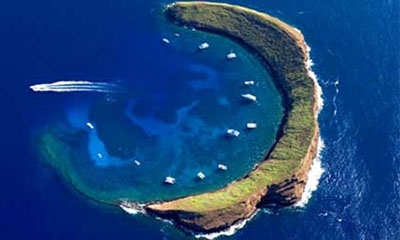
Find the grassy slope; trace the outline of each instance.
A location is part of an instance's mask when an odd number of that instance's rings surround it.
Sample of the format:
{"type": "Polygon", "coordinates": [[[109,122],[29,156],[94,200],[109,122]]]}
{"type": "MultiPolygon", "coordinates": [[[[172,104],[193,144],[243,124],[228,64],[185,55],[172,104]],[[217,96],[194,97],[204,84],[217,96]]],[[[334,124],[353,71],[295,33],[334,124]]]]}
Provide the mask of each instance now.
{"type": "Polygon", "coordinates": [[[282,90],[287,103],[286,110],[286,116],[282,125],[282,134],[270,154],[267,161],[261,162],[258,167],[241,180],[237,181],[218,191],[187,197],[162,204],[164,209],[202,213],[218,209],[227,209],[243,201],[253,194],[265,189],[268,185],[280,182],[294,174],[300,167],[310,145],[316,126],[314,115],[314,84],[308,75],[304,64],[306,53],[302,35],[291,27],[277,19],[255,11],[241,7],[225,4],[198,2],[179,2],[168,6],[166,13],[171,20],[205,30],[225,35],[234,39],[243,44],[260,57],[273,75],[278,87],[282,90]]]}

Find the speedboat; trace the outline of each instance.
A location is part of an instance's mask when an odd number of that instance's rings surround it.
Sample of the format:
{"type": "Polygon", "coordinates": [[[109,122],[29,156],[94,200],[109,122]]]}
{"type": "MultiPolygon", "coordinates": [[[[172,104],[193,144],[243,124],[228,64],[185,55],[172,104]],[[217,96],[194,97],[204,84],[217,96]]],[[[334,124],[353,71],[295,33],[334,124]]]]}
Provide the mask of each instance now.
{"type": "Polygon", "coordinates": [[[241,95],[244,99],[252,101],[256,101],[257,100],[256,96],[255,96],[251,94],[241,94],[241,95]]]}
{"type": "Polygon", "coordinates": [[[198,46],[198,48],[201,50],[209,48],[209,44],[206,42],[203,43],[198,46]]]}
{"type": "Polygon", "coordinates": [[[234,129],[228,129],[226,133],[230,136],[237,137],[239,137],[240,133],[240,132],[234,129]]]}
{"type": "Polygon", "coordinates": [[[165,38],[163,38],[162,41],[167,44],[171,43],[170,42],[169,39],[165,38]]]}
{"type": "Polygon", "coordinates": [[[247,125],[246,125],[248,129],[253,129],[257,128],[257,124],[255,123],[247,123],[247,125]]]}
{"type": "Polygon", "coordinates": [[[90,129],[94,129],[94,125],[92,123],[88,122],[86,123],[87,127],[89,127],[90,129]]]}
{"type": "Polygon", "coordinates": [[[235,53],[234,52],[230,52],[230,53],[226,55],[227,59],[233,59],[237,57],[235,53]]]}
{"type": "Polygon", "coordinates": [[[142,165],[141,164],[140,161],[136,160],[134,160],[134,163],[138,166],[142,165]]]}
{"type": "Polygon", "coordinates": [[[198,172],[197,175],[200,180],[202,180],[206,177],[204,173],[202,172],[198,172]]]}
{"type": "Polygon", "coordinates": [[[246,81],[244,81],[244,85],[253,85],[256,83],[254,81],[250,80],[246,81]]]}
{"type": "Polygon", "coordinates": [[[223,164],[218,164],[218,169],[226,171],[224,170],[227,170],[227,166],[223,164]]]}
{"type": "Polygon", "coordinates": [[[170,184],[174,184],[176,180],[175,178],[169,176],[165,178],[164,183],[170,184]]]}
{"type": "Polygon", "coordinates": [[[104,158],[103,157],[101,153],[99,153],[96,155],[100,158],[104,158]]]}

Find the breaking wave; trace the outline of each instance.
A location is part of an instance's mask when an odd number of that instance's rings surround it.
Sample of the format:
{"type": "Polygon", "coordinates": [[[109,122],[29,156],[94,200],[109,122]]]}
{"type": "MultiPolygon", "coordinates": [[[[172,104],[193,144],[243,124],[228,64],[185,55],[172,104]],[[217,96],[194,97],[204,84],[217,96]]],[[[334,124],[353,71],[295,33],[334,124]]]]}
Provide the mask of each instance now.
{"type": "Polygon", "coordinates": [[[122,92],[123,88],[118,84],[102,82],[79,81],[75,81],[59,81],[51,83],[47,83],[31,85],[30,89],[36,92],[94,92],[109,93],[113,93],[122,92]]]}
{"type": "Polygon", "coordinates": [[[254,218],[254,216],[256,216],[259,211],[258,209],[252,216],[246,219],[241,221],[238,223],[231,226],[227,229],[223,231],[213,233],[205,234],[197,233],[199,234],[194,234],[195,237],[199,239],[200,238],[205,238],[210,240],[213,239],[217,238],[221,236],[230,236],[234,235],[237,231],[243,228],[246,224],[248,222],[254,218]]]}
{"type": "Polygon", "coordinates": [[[139,213],[145,214],[144,207],[144,205],[142,204],[135,203],[123,200],[119,205],[120,208],[124,211],[128,213],[128,214],[135,215],[139,213]]]}
{"type": "Polygon", "coordinates": [[[317,149],[317,154],[315,159],[314,159],[309,172],[308,175],[308,179],[303,193],[301,198],[298,202],[294,204],[294,207],[301,207],[301,208],[305,207],[307,203],[308,203],[312,196],[312,193],[317,189],[319,182],[320,179],[325,170],[322,168],[321,161],[321,154],[325,146],[323,141],[320,137],[319,139],[317,149]]]}
{"type": "MultiPolygon", "coordinates": [[[[301,198],[298,202],[294,204],[294,207],[305,207],[311,198],[313,192],[317,190],[319,183],[321,177],[325,170],[322,168],[321,159],[321,154],[324,147],[324,143],[323,138],[319,137],[317,145],[317,154],[314,159],[308,174],[308,179],[303,193],[301,198]]],[[[317,75],[313,72],[312,67],[314,65],[312,60],[310,57],[310,53],[311,49],[306,43],[307,51],[307,59],[305,63],[308,74],[314,82],[315,86],[315,94],[317,102],[317,110],[314,117],[318,120],[318,116],[324,105],[324,102],[322,96],[322,89],[318,82],[317,75]]]]}

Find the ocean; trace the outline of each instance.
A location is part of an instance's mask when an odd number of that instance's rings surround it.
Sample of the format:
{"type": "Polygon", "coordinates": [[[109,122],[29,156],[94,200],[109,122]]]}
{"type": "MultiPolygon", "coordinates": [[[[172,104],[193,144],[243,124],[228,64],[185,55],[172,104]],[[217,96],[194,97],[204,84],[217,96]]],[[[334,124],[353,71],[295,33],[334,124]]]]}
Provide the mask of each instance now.
{"type": "MultiPolygon", "coordinates": [[[[268,149],[253,147],[271,145],[282,113],[279,96],[267,72],[263,71],[257,60],[238,45],[224,38],[188,29],[178,28],[166,22],[159,12],[167,1],[75,1],[21,1],[0,2],[0,88],[3,111],[1,122],[2,134],[1,200],[0,239],[192,239],[172,225],[137,214],[129,215],[118,208],[99,203],[86,197],[65,181],[59,172],[39,157],[37,150],[37,134],[66,120],[71,127],[88,133],[89,151],[70,162],[77,176],[72,182],[86,187],[79,190],[90,190],[93,198],[115,199],[125,194],[126,185],[135,186],[127,192],[137,200],[166,199],[206,190],[216,189],[249,170],[268,149]],[[112,83],[129,90],[123,96],[115,94],[68,92],[32,92],[29,86],[59,80],[81,80],[112,83]],[[255,91],[260,103],[267,102],[267,106],[243,104],[233,98],[244,91],[255,91]],[[235,141],[219,137],[227,127],[239,128],[245,141],[235,141]],[[256,121],[265,126],[264,132],[247,132],[240,130],[247,121],[256,121]],[[177,176],[178,184],[167,188],[160,183],[166,175],[177,176]],[[125,174],[114,169],[125,167],[127,158],[141,160],[140,171],[130,162],[125,174]],[[215,172],[215,165],[230,158],[228,173],[215,172]],[[256,89],[242,88],[241,81],[252,78],[259,84],[256,89]],[[238,61],[226,62],[222,57],[233,49],[238,55],[238,61]],[[195,52],[197,45],[206,40],[212,45],[206,52],[195,52]],[[199,171],[205,171],[207,181],[197,182],[191,178],[199,171]],[[89,120],[95,124],[96,132],[88,130],[85,124],[89,120]],[[225,152],[207,148],[210,142],[225,152]],[[117,157],[106,156],[107,152],[114,152],[117,157]],[[140,127],[130,129],[131,121],[140,127]],[[108,142],[107,149],[98,139],[108,142]],[[170,43],[166,45],[161,38],[167,38],[170,43]],[[112,108],[105,108],[109,102],[113,103],[112,108]],[[105,178],[103,169],[110,169],[105,178]],[[124,145],[112,148],[116,142],[124,145]],[[148,147],[156,147],[157,153],[148,147]],[[168,147],[174,143],[173,151],[168,147]]],[[[399,1],[343,0],[332,2],[312,0],[256,1],[227,1],[271,14],[300,29],[311,49],[313,68],[323,92],[324,106],[318,118],[324,145],[319,158],[323,172],[315,191],[304,206],[271,211],[261,211],[239,231],[225,239],[396,239],[400,234],[400,7],[399,1]]]]}

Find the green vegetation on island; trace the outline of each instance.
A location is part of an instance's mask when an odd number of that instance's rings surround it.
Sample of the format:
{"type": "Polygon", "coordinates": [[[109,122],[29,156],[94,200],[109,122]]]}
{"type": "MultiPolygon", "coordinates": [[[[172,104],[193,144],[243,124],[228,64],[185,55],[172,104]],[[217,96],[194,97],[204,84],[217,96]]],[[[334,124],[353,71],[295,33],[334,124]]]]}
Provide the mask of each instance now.
{"type": "Polygon", "coordinates": [[[315,116],[316,107],[315,84],[308,74],[305,64],[307,57],[306,46],[302,34],[294,28],[271,16],[246,8],[227,4],[204,2],[178,2],[167,6],[166,15],[171,21],[206,31],[224,35],[237,41],[257,55],[269,70],[282,93],[284,98],[285,114],[276,144],[265,159],[261,159],[259,165],[245,177],[219,190],[179,199],[173,201],[149,205],[148,210],[164,217],[174,218],[177,222],[197,230],[220,229],[249,216],[250,212],[254,212],[256,207],[264,196],[269,186],[281,183],[296,174],[302,167],[303,163],[310,153],[310,149],[318,134],[318,128],[315,116]],[[219,220],[226,215],[231,219],[219,220]],[[241,212],[249,210],[249,214],[241,212]]]}
{"type": "MultiPolygon", "coordinates": [[[[221,230],[250,217],[259,207],[269,203],[288,206],[298,200],[303,190],[312,159],[316,153],[316,146],[319,134],[317,122],[314,116],[317,110],[316,89],[315,83],[308,74],[305,63],[308,57],[307,48],[301,33],[292,27],[274,17],[243,7],[220,3],[200,2],[178,2],[167,6],[165,14],[172,22],[225,36],[237,41],[258,57],[271,74],[277,87],[282,93],[285,111],[276,142],[268,154],[252,171],[242,178],[218,190],[164,202],[150,202],[143,207],[149,213],[174,220],[179,224],[196,231],[211,232],[221,230]]],[[[85,182],[68,159],[78,159],[82,162],[89,157],[84,144],[89,136],[85,133],[61,124],[49,129],[37,139],[39,154],[58,170],[61,175],[75,188],[89,197],[104,203],[137,207],[134,189],[115,190],[105,189],[93,182],[85,182]]]]}

